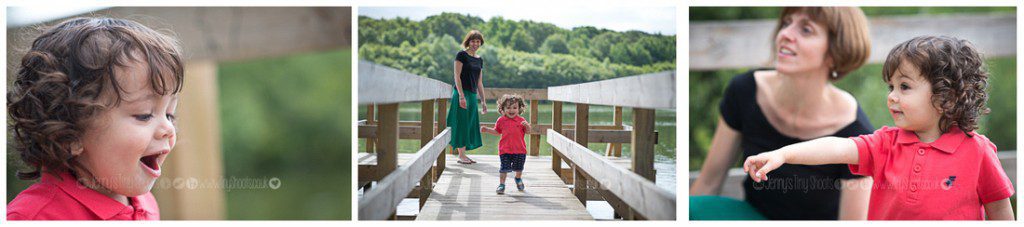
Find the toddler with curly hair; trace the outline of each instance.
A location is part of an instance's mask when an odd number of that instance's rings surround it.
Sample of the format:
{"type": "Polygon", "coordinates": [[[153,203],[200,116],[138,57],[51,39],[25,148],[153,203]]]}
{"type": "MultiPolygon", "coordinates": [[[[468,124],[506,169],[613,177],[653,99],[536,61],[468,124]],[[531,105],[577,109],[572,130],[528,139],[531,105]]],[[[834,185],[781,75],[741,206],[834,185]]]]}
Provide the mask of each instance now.
{"type": "Polygon", "coordinates": [[[887,105],[896,127],[885,126],[871,134],[848,138],[827,137],[795,144],[747,158],[742,167],[754,181],[762,184],[769,179],[770,172],[785,163],[806,165],[847,164],[854,174],[873,177],[868,214],[868,219],[904,220],[939,219],[982,220],[1010,220],[1014,218],[1009,198],[1014,194],[1014,190],[996,155],[996,146],[984,136],[976,132],[980,116],[990,111],[985,107],[988,73],[984,68],[984,60],[975,47],[965,40],[949,37],[921,36],[899,44],[890,52],[883,66],[883,79],[889,86],[887,105]]]}
{"type": "Polygon", "coordinates": [[[516,172],[514,180],[519,191],[526,189],[522,179],[522,172],[524,168],[527,150],[526,149],[524,136],[531,129],[531,125],[520,115],[525,111],[525,101],[521,96],[513,94],[506,94],[497,100],[498,106],[498,110],[500,115],[493,128],[482,126],[481,131],[489,134],[501,136],[499,143],[499,156],[501,164],[499,185],[496,191],[497,194],[504,194],[506,177],[508,172],[516,172]]]}
{"type": "Polygon", "coordinates": [[[21,180],[38,180],[7,204],[7,220],[156,220],[160,219],[158,206],[150,191],[161,172],[161,165],[176,143],[175,111],[184,76],[181,51],[177,40],[133,21],[108,18],[73,18],[51,27],[34,40],[23,58],[8,93],[8,109],[16,150],[25,167],[16,174],[21,180]]]}

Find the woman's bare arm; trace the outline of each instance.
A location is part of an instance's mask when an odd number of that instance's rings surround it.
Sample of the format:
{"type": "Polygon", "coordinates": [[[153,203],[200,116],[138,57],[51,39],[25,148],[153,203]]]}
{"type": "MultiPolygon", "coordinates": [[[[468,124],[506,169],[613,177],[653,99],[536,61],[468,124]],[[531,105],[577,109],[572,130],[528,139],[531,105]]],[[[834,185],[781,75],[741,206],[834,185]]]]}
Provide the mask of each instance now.
{"type": "Polygon", "coordinates": [[[721,193],[722,185],[725,179],[728,174],[728,170],[733,166],[739,156],[739,147],[741,135],[730,127],[720,118],[706,158],[702,166],[698,177],[691,186],[690,195],[717,195],[721,193]]]}
{"type": "Polygon", "coordinates": [[[461,108],[466,109],[467,107],[463,91],[461,84],[461,80],[460,76],[463,64],[457,60],[455,61],[454,62],[454,82],[459,98],[458,102],[461,108]]]}

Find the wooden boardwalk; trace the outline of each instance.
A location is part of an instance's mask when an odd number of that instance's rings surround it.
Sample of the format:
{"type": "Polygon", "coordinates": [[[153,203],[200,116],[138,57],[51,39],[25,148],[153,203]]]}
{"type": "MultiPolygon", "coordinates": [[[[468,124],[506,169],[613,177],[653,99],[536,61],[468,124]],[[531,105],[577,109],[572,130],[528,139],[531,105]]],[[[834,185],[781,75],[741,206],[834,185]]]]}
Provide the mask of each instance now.
{"type": "Polygon", "coordinates": [[[457,164],[457,155],[449,155],[446,162],[450,163],[434,186],[433,192],[418,215],[416,220],[594,220],[583,204],[576,198],[568,187],[550,168],[551,158],[547,157],[528,156],[524,170],[523,177],[526,188],[522,193],[516,189],[513,178],[514,173],[510,173],[506,182],[506,191],[504,195],[497,195],[495,191],[498,184],[500,163],[497,155],[469,155],[479,163],[469,165],[457,164]]]}

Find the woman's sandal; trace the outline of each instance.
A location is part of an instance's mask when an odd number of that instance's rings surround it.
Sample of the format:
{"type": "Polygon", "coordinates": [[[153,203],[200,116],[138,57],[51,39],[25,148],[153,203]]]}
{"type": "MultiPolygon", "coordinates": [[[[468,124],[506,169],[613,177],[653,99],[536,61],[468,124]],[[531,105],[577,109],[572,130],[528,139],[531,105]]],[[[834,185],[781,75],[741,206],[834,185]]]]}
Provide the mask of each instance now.
{"type": "Polygon", "coordinates": [[[462,164],[472,164],[475,162],[470,161],[458,160],[457,163],[462,164]]]}

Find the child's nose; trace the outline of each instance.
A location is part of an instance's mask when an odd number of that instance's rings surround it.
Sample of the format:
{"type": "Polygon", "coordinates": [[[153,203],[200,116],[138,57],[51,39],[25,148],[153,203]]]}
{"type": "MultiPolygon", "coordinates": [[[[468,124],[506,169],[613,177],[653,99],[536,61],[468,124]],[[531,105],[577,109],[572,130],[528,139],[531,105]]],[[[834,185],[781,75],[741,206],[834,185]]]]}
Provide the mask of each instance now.
{"type": "Polygon", "coordinates": [[[163,120],[158,127],[156,132],[156,136],[158,139],[162,139],[171,138],[176,134],[176,129],[173,123],[169,120],[163,120]]]}

